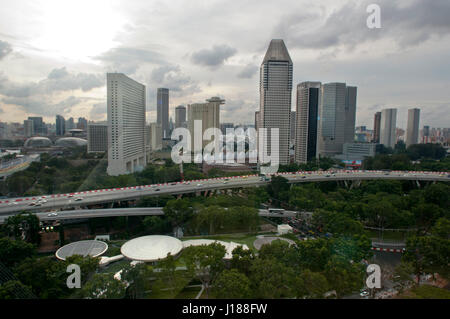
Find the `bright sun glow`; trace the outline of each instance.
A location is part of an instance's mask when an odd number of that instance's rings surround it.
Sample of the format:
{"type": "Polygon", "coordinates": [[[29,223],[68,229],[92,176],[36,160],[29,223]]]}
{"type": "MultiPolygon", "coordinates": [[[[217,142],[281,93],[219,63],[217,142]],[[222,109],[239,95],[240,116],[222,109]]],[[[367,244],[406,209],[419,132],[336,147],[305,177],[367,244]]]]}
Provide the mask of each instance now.
{"type": "Polygon", "coordinates": [[[83,61],[87,61],[91,57],[99,54],[114,46],[114,38],[116,34],[124,25],[125,21],[113,8],[113,1],[107,0],[80,0],[72,2],[57,0],[45,0],[41,2],[42,18],[42,33],[33,41],[33,45],[42,50],[48,55],[83,61]]]}

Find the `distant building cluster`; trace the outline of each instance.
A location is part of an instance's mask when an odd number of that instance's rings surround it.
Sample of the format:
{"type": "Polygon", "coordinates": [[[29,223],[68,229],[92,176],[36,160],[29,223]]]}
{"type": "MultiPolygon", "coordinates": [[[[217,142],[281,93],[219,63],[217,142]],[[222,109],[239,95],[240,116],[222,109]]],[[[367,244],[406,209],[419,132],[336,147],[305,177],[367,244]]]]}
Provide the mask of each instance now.
{"type": "Polygon", "coordinates": [[[223,135],[237,127],[254,127],[259,133],[261,129],[267,129],[267,134],[262,137],[264,142],[258,152],[278,157],[280,164],[303,163],[327,156],[347,161],[361,161],[365,157],[374,155],[381,145],[392,148],[401,140],[408,146],[419,143],[438,143],[448,146],[450,138],[449,128],[432,128],[426,125],[420,131],[420,108],[409,108],[406,131],[397,126],[397,108],[387,108],[374,113],[373,129],[369,130],[364,126],[355,127],[357,102],[357,87],[339,82],[323,83],[319,81],[305,81],[295,85],[295,101],[291,101],[293,85],[293,63],[283,40],[274,38],[270,43],[260,67],[259,87],[260,103],[254,117],[254,125],[240,125],[220,121],[220,110],[225,101],[219,97],[212,97],[204,102],[176,106],[174,110],[175,120],[169,117],[170,88],[156,88],[156,122],[146,122],[146,86],[121,73],[107,73],[107,122],[92,122],[80,116],[75,122],[73,117],[65,119],[63,115],[57,114],[54,123],[45,123],[43,117],[32,116],[19,123],[0,123],[0,139],[22,139],[26,150],[43,150],[50,148],[86,145],[89,153],[106,153],[108,158],[108,175],[120,175],[142,170],[150,160],[153,152],[170,149],[180,137],[172,136],[173,129],[187,128],[191,136],[191,148],[196,144],[203,148],[211,141],[203,140],[200,144],[194,143],[196,126],[201,121],[201,135],[209,128],[219,128],[223,135]],[[277,129],[279,134],[278,145],[272,145],[271,129],[277,129]]]}

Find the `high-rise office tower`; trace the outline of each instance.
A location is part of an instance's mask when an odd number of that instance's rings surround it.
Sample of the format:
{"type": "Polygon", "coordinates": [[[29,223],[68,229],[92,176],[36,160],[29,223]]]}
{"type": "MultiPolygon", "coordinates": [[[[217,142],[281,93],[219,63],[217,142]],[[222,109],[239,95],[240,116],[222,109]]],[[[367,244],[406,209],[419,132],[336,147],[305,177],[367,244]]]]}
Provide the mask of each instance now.
{"type": "MultiPolygon", "coordinates": [[[[195,120],[202,120],[202,129],[201,134],[202,138],[206,129],[211,128],[216,128],[220,130],[220,105],[224,104],[225,100],[221,99],[218,97],[213,97],[207,100],[208,103],[196,103],[188,105],[188,128],[190,132],[191,138],[191,150],[193,153],[195,149],[194,144],[194,140],[195,134],[194,130],[195,120]]],[[[202,149],[208,144],[212,142],[202,139],[202,149]]]]}
{"type": "Polygon", "coordinates": [[[186,107],[182,105],[180,105],[175,108],[175,128],[178,128],[183,126],[186,121],[186,107]]]}
{"type": "Polygon", "coordinates": [[[264,128],[268,130],[263,145],[263,152],[271,156],[278,156],[279,164],[289,164],[290,123],[291,101],[293,69],[293,64],[283,40],[279,39],[273,39],[270,43],[260,68],[260,125],[259,129],[264,128]],[[274,151],[272,154],[271,137],[271,129],[279,128],[279,139],[278,154],[274,151]]]}
{"type": "Polygon", "coordinates": [[[304,82],[297,85],[296,114],[295,139],[296,139],[295,146],[295,163],[305,163],[315,158],[317,150],[318,113],[318,106],[319,108],[321,82],[304,82]]]}
{"type": "Polygon", "coordinates": [[[65,134],[66,129],[65,128],[65,118],[60,115],[56,115],[56,135],[59,136],[64,136],[65,134]]]}
{"type": "Polygon", "coordinates": [[[380,141],[380,136],[381,118],[381,112],[376,112],[374,116],[374,125],[372,142],[375,143],[379,143],[380,141]]]}
{"type": "Polygon", "coordinates": [[[34,124],[32,120],[24,120],[24,135],[25,137],[29,137],[33,136],[34,131],[34,127],[33,124],[34,124]]]}
{"type": "Polygon", "coordinates": [[[75,128],[74,120],[72,117],[70,118],[66,121],[66,129],[67,131],[71,130],[75,128]]]}
{"type": "Polygon", "coordinates": [[[157,91],[157,123],[162,125],[162,138],[166,138],[170,137],[169,134],[169,89],[165,88],[158,88],[157,91]]]}
{"type": "Polygon", "coordinates": [[[422,132],[422,139],[421,143],[428,143],[430,136],[430,127],[428,126],[424,126],[422,132]]]}
{"type": "Polygon", "coordinates": [[[108,163],[107,174],[115,176],[130,173],[142,169],[146,163],[145,156],[145,142],[144,138],[145,134],[145,86],[141,84],[121,73],[107,73],[107,106],[108,128],[108,163]]]}
{"type": "Polygon", "coordinates": [[[258,128],[260,124],[260,113],[261,112],[257,111],[255,113],[255,121],[254,119],[255,130],[258,130],[258,128]]]}
{"type": "Polygon", "coordinates": [[[295,144],[295,136],[296,120],[296,111],[291,111],[290,116],[290,142],[294,144],[295,144]]]}
{"type": "Polygon", "coordinates": [[[383,144],[384,146],[393,148],[396,143],[396,127],[397,109],[384,109],[381,113],[380,137],[380,144],[383,144]]]}
{"type": "Polygon", "coordinates": [[[45,130],[44,126],[43,118],[41,117],[28,117],[28,121],[29,120],[33,121],[33,135],[43,135],[45,130]]]}
{"type": "Polygon", "coordinates": [[[77,125],[77,129],[80,129],[86,131],[87,129],[87,119],[83,117],[80,117],[78,120],[77,125]]]}
{"type": "Polygon", "coordinates": [[[408,110],[408,119],[406,137],[406,147],[407,147],[413,144],[417,144],[418,142],[419,132],[420,110],[421,109],[415,108],[408,110]]]}
{"type": "Polygon", "coordinates": [[[357,91],[357,87],[353,86],[347,86],[346,89],[345,113],[344,136],[344,143],[353,143],[355,139],[355,131],[356,109],[357,91]]]}
{"type": "Polygon", "coordinates": [[[351,143],[354,141],[357,87],[346,86],[346,83],[326,83],[321,86],[321,94],[319,106],[318,144],[318,155],[323,156],[331,156],[343,153],[343,143],[351,143]]]}
{"type": "Polygon", "coordinates": [[[88,153],[101,152],[106,152],[108,149],[108,125],[104,124],[90,123],[89,125],[88,123],[87,134],[88,145],[87,149],[88,153]]]}

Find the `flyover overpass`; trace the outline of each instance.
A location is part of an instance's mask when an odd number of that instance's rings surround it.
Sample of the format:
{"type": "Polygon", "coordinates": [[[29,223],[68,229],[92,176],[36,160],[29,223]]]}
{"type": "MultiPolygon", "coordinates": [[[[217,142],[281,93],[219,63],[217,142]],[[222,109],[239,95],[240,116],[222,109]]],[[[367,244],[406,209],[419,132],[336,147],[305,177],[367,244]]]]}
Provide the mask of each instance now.
{"type": "MultiPolygon", "coordinates": [[[[261,180],[258,175],[226,177],[159,184],[85,191],[63,194],[57,194],[41,196],[33,196],[0,200],[0,215],[16,213],[23,211],[48,211],[52,209],[67,209],[84,207],[91,205],[138,199],[145,196],[175,195],[184,194],[226,190],[236,188],[254,187],[267,185],[270,181],[261,180]],[[39,206],[33,205],[40,197],[44,200],[39,206]]],[[[435,182],[439,181],[450,182],[449,173],[443,172],[392,171],[388,173],[384,171],[362,171],[339,170],[335,171],[304,171],[288,173],[281,173],[273,174],[287,178],[289,183],[336,181],[349,182],[367,180],[402,180],[435,182]]]]}
{"type": "MultiPolygon", "coordinates": [[[[163,207],[143,207],[141,208],[123,208],[101,209],[88,209],[70,210],[54,212],[37,212],[36,214],[41,221],[46,221],[76,219],[85,219],[103,217],[132,216],[157,216],[164,215],[163,207]]],[[[271,213],[267,210],[259,209],[259,215],[265,217],[295,217],[298,213],[294,211],[283,211],[279,213],[271,213]]],[[[0,215],[0,224],[4,223],[7,218],[14,215],[14,213],[10,215],[0,215]]]]}

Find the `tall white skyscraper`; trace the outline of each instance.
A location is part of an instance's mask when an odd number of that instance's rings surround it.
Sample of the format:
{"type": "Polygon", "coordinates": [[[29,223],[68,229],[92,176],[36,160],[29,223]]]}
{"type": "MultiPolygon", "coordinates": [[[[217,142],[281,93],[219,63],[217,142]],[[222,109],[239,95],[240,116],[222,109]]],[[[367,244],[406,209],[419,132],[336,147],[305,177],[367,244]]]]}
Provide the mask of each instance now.
{"type": "Polygon", "coordinates": [[[280,164],[289,164],[290,124],[293,64],[283,40],[279,39],[273,39],[271,41],[260,68],[260,128],[267,128],[267,137],[264,143],[264,149],[262,151],[270,156],[277,156],[274,148],[274,154],[272,154],[271,139],[271,129],[279,128],[279,147],[278,156],[280,164]]]}
{"type": "Polygon", "coordinates": [[[321,82],[304,82],[297,85],[296,117],[295,136],[296,141],[295,144],[295,163],[304,163],[315,158],[317,150],[318,113],[318,106],[319,108],[321,82]]]}
{"type": "Polygon", "coordinates": [[[139,170],[143,168],[146,162],[145,143],[145,86],[137,82],[121,73],[107,73],[107,106],[108,128],[108,164],[107,173],[114,176],[131,173],[139,170]]]}
{"type": "Polygon", "coordinates": [[[169,89],[165,88],[158,88],[157,91],[157,123],[162,125],[162,138],[166,138],[170,137],[169,134],[169,89]]]}
{"type": "Polygon", "coordinates": [[[384,146],[393,148],[396,143],[396,127],[397,109],[385,109],[381,111],[380,140],[380,144],[383,144],[384,146]]]}
{"type": "Polygon", "coordinates": [[[407,147],[413,144],[417,144],[418,143],[419,133],[420,111],[421,110],[417,108],[413,108],[408,110],[408,120],[407,124],[406,141],[406,145],[407,147]]]}
{"type": "Polygon", "coordinates": [[[352,143],[354,140],[356,107],[356,99],[357,87],[346,86],[346,83],[326,83],[321,86],[321,94],[319,108],[318,146],[318,155],[323,156],[331,156],[343,153],[343,143],[352,143]]]}

